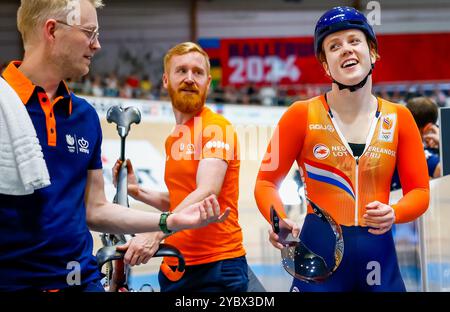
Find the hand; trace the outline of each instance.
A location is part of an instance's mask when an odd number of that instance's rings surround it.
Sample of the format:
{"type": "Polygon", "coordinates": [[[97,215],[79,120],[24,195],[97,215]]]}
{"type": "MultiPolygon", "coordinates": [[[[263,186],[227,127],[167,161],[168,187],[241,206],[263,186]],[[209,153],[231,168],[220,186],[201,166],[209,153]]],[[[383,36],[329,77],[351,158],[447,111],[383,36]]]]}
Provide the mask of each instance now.
{"type": "MultiPolygon", "coordinates": [[[[137,198],[139,194],[139,185],[136,177],[134,171],[133,167],[130,160],[128,158],[127,161],[127,178],[128,190],[128,194],[134,198],[137,198]]],[[[116,188],[117,186],[117,181],[119,173],[122,163],[121,159],[117,160],[113,168],[112,169],[113,183],[116,188]]]]}
{"type": "Polygon", "coordinates": [[[125,244],[117,247],[116,249],[120,251],[126,251],[124,258],[124,263],[133,266],[135,265],[146,264],[155,253],[158,250],[160,242],[163,240],[164,236],[163,232],[151,232],[149,233],[137,234],[129,241],[125,244]]]}
{"type": "Polygon", "coordinates": [[[378,201],[374,201],[366,205],[366,212],[363,217],[367,226],[372,227],[368,231],[373,234],[378,235],[384,234],[390,230],[395,221],[395,213],[394,209],[390,206],[382,203],[378,201]]]}
{"type": "Polygon", "coordinates": [[[228,206],[222,214],[221,213],[219,204],[215,195],[211,195],[202,201],[195,204],[189,206],[181,210],[171,214],[167,219],[167,225],[169,230],[175,231],[185,229],[202,227],[212,222],[223,222],[228,216],[231,210],[228,206]]]}
{"type": "Polygon", "coordinates": [[[424,128],[422,136],[426,146],[430,148],[434,148],[438,149],[439,147],[439,129],[436,125],[432,124],[429,124],[424,128]]]}
{"type": "MultiPolygon", "coordinates": [[[[300,228],[297,223],[289,219],[285,218],[283,220],[291,231],[292,236],[297,238],[299,236],[300,232],[300,228]]],[[[285,246],[279,242],[279,238],[278,234],[275,233],[271,227],[269,230],[269,240],[272,245],[276,248],[282,250],[285,246]]]]}

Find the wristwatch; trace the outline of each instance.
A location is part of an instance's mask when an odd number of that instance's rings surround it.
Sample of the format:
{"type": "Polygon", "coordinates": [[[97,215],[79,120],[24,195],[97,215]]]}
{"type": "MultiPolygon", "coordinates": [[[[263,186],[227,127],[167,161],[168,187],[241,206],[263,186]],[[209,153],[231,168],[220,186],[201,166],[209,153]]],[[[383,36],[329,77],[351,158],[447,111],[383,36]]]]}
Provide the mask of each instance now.
{"type": "Polygon", "coordinates": [[[172,214],[171,212],[163,212],[160,217],[159,226],[161,230],[164,234],[170,234],[174,231],[169,230],[167,226],[167,220],[168,216],[172,214]]]}

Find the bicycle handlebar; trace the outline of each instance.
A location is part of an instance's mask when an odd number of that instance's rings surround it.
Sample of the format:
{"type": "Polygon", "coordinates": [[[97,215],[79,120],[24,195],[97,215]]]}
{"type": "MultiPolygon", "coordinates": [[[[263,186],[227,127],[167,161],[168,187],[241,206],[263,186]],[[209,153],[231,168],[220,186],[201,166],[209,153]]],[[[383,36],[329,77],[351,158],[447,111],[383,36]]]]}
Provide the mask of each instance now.
{"type": "MultiPolygon", "coordinates": [[[[125,254],[125,251],[120,251],[116,250],[117,245],[115,246],[106,246],[99,249],[96,255],[97,263],[100,270],[105,263],[115,260],[122,260],[125,254]]],[[[183,256],[179,250],[173,246],[166,244],[160,244],[159,248],[153,256],[154,257],[174,257],[178,258],[178,266],[177,264],[178,271],[184,271],[185,267],[185,261],[183,256]]]]}

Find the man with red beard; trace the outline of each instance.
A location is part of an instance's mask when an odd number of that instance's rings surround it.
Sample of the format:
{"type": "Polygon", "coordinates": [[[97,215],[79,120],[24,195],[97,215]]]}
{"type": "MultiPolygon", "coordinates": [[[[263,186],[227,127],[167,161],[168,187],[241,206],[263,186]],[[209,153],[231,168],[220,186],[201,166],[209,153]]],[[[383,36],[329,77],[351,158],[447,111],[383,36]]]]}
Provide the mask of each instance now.
{"type": "MultiPolygon", "coordinates": [[[[132,265],[146,263],[156,250],[161,240],[178,248],[184,256],[186,263],[184,274],[173,270],[177,262],[169,258],[164,258],[159,275],[160,291],[220,291],[246,291],[248,286],[248,269],[242,242],[242,231],[238,222],[239,162],[237,137],[232,125],[223,117],[215,113],[205,106],[206,97],[211,81],[209,57],[201,47],[191,42],[186,42],[177,45],[170,49],[164,59],[163,83],[171,98],[176,124],[165,145],[166,153],[165,180],[169,193],[156,192],[139,187],[130,162],[128,176],[129,194],[136,199],[164,211],[179,211],[213,194],[217,196],[220,206],[232,208],[226,222],[213,224],[198,230],[188,230],[175,233],[165,232],[168,237],[160,233],[139,234],[124,248],[128,248],[124,260],[132,265]]],[[[120,164],[115,164],[115,175],[120,164]]]]}

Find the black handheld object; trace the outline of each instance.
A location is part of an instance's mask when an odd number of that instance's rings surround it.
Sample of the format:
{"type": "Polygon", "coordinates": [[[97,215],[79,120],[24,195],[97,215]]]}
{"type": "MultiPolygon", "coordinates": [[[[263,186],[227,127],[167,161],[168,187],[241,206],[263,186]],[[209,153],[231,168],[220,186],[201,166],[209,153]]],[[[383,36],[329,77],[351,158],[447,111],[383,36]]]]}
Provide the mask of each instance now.
{"type": "Polygon", "coordinates": [[[271,206],[271,211],[270,209],[271,215],[271,219],[273,230],[276,234],[278,234],[280,230],[279,225],[279,217],[275,210],[273,206],[271,206]]]}
{"type": "Polygon", "coordinates": [[[281,244],[286,246],[294,244],[300,241],[299,240],[299,239],[293,236],[289,227],[279,216],[273,206],[271,206],[271,216],[272,228],[274,232],[275,233],[279,236],[279,240],[278,240],[281,244]]]}

